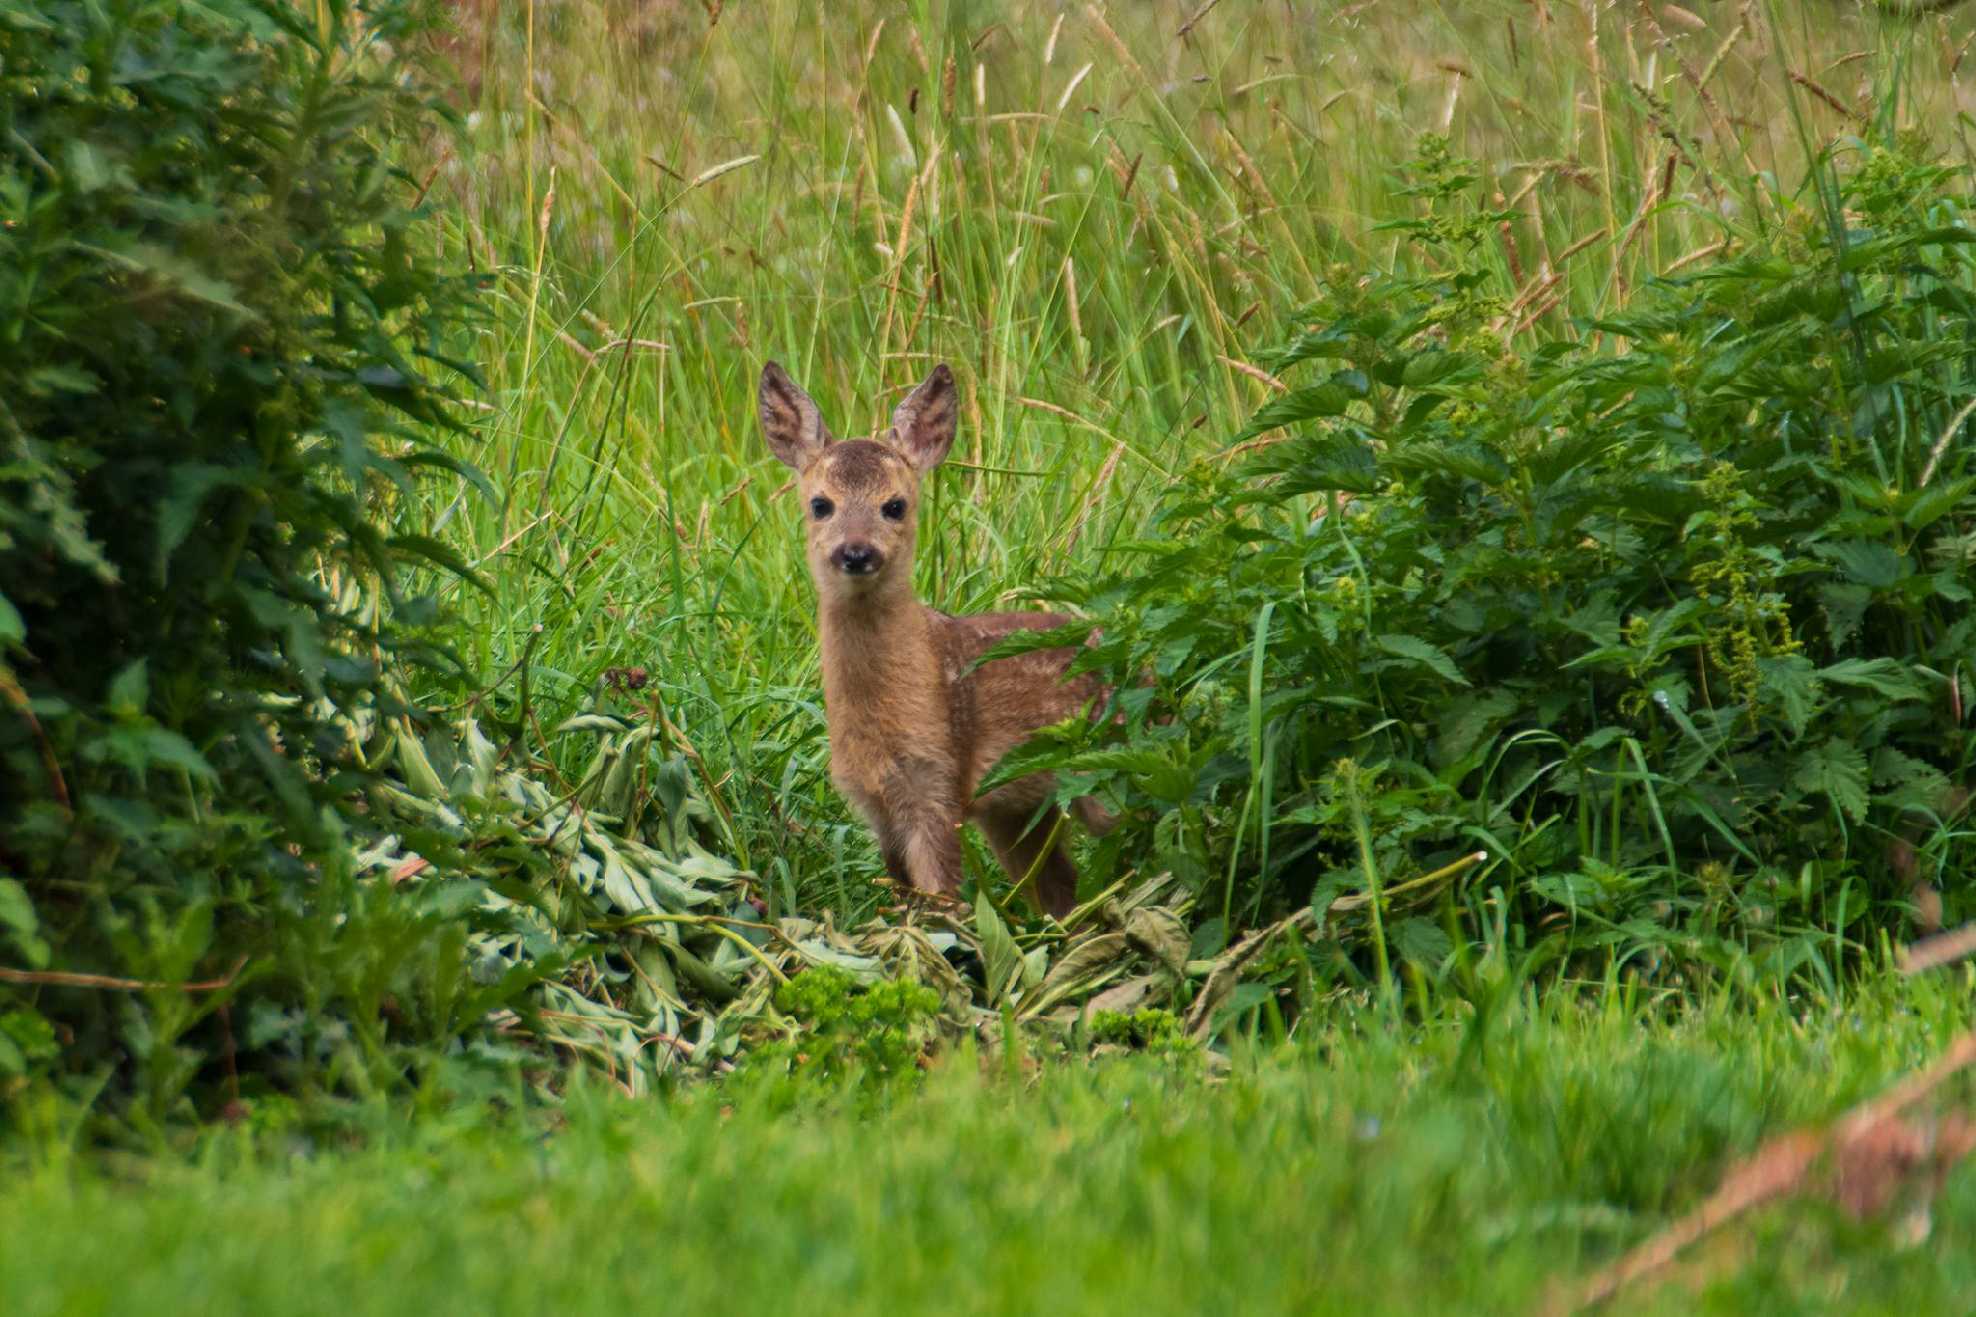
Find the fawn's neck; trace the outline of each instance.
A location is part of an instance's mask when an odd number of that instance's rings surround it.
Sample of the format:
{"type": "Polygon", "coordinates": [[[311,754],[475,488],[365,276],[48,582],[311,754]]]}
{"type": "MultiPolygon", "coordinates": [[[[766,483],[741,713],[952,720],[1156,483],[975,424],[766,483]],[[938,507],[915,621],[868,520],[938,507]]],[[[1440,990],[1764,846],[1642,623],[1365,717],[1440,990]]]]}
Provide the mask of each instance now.
{"type": "Polygon", "coordinates": [[[859,716],[862,710],[896,701],[903,692],[923,690],[940,680],[940,668],[934,650],[932,616],[908,586],[856,594],[826,594],[819,600],[819,631],[826,710],[832,721],[859,716]]]}

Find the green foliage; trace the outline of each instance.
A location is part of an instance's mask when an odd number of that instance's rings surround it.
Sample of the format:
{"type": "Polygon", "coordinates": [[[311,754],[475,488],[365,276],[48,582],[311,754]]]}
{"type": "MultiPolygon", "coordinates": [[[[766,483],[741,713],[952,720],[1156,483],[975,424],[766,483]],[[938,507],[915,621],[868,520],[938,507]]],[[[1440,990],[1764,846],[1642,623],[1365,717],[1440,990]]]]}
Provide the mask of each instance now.
{"type": "MultiPolygon", "coordinates": [[[[325,1008],[340,980],[369,1007],[451,969],[435,913],[383,893],[358,893],[344,838],[372,769],[349,733],[354,712],[383,725],[404,712],[392,674],[408,661],[433,661],[433,600],[407,592],[421,565],[456,566],[451,552],[417,533],[394,533],[391,508],[435,471],[453,485],[461,465],[433,443],[450,422],[435,375],[467,290],[431,259],[415,181],[395,165],[393,151],[434,122],[402,44],[422,22],[422,4],[221,0],[197,5],[10,0],[0,6],[0,605],[0,948],[33,970],[76,971],[163,984],[224,977],[236,963],[269,1007],[325,1008]]],[[[64,1073],[118,1072],[113,1092],[134,1092],[154,1116],[174,1108],[226,1029],[213,1015],[233,991],[126,993],[53,986],[0,992],[0,1007],[33,1038],[53,1027],[64,1073]]],[[[8,1030],[0,1077],[49,1056],[8,1030]]]]}
{"type": "Polygon", "coordinates": [[[1154,1055],[1182,1056],[1199,1054],[1199,1046],[1186,1035],[1180,1019],[1171,1010],[1148,1008],[1130,1012],[1098,1010],[1092,1013],[1091,1036],[1094,1042],[1116,1044],[1142,1050],[1154,1055]]]}
{"type": "Polygon", "coordinates": [[[774,991],[775,1005],[798,1025],[795,1034],[751,1053],[749,1069],[763,1074],[786,1075],[800,1081],[858,1081],[885,1088],[917,1077],[919,1064],[934,1036],[933,1023],[941,1008],[941,995],[932,988],[899,978],[863,985],[841,968],[820,964],[788,979],[774,991]]]}
{"type": "MultiPolygon", "coordinates": [[[[1903,147],[1850,142],[1829,163],[1837,217],[1778,198],[1766,223],[1726,230],[1719,263],[1634,293],[1629,306],[1560,341],[1521,334],[1515,287],[1473,254],[1496,215],[1481,206],[1470,170],[1431,138],[1413,165],[1422,215],[1392,226],[1407,238],[1402,265],[1366,277],[1342,268],[1264,366],[1301,383],[1257,413],[1231,453],[1195,465],[1113,570],[1069,588],[1106,617],[1104,645],[1083,660],[1113,674],[1130,733],[1066,730],[1028,759],[1068,771],[1067,791],[1109,780],[1138,810],[1137,830],[1110,844],[1187,878],[1205,906],[1237,921],[1368,892],[1377,945],[1432,979],[1454,968],[1449,916],[1485,951],[1537,949],[1688,970],[1752,963],[1761,972],[1826,971],[1896,918],[1911,881],[1954,877],[1976,859],[1961,813],[1976,743],[1967,730],[1976,630],[1969,571],[1976,552],[1976,461],[1963,429],[1976,396],[1976,239],[1960,177],[1903,147]]],[[[1966,893],[1950,885],[1950,918],[1967,916],[1966,893]]]]}

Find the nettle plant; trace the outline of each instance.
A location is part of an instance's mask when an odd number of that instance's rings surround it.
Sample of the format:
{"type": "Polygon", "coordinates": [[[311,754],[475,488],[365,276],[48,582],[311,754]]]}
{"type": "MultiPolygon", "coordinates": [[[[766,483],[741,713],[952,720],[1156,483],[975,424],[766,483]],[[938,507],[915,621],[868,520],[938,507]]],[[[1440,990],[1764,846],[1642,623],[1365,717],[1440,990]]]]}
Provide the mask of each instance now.
{"type": "Polygon", "coordinates": [[[1454,964],[1454,938],[1689,971],[1712,963],[1827,974],[1939,885],[1951,918],[1968,914],[1969,894],[1953,881],[1976,856],[1964,815],[1970,778],[1976,470],[1964,427],[1976,405],[1976,272],[1960,177],[1906,151],[1854,142],[1822,162],[1808,204],[1774,197],[1713,267],[1639,288],[1625,309],[1551,342],[1516,331],[1515,287],[1494,262],[1494,224],[1465,165],[1431,139],[1414,165],[1421,217],[1404,223],[1405,267],[1361,277],[1342,269],[1265,366],[1298,385],[1262,409],[1227,454],[1193,469],[1112,575],[1063,588],[1105,619],[1105,642],[1085,660],[1119,681],[1125,726],[1106,745],[1068,729],[1024,756],[1066,772],[1065,791],[1107,780],[1136,809],[1107,845],[1189,876],[1213,917],[1237,923],[1380,886],[1384,897],[1340,904],[1369,914],[1381,966],[1391,949],[1431,976],[1454,964]],[[1487,863],[1436,874],[1476,850],[1487,863]]]}

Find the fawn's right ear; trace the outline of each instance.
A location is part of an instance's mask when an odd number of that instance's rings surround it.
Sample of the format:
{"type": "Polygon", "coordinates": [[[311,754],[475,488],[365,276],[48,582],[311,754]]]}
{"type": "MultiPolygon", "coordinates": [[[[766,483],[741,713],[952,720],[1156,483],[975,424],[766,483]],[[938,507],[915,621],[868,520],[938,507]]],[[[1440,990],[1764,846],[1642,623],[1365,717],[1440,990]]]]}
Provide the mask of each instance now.
{"type": "Polygon", "coordinates": [[[765,437],[774,455],[785,464],[800,472],[813,462],[828,442],[828,436],[816,404],[788,375],[778,363],[769,360],[764,366],[758,388],[759,413],[765,437]]]}

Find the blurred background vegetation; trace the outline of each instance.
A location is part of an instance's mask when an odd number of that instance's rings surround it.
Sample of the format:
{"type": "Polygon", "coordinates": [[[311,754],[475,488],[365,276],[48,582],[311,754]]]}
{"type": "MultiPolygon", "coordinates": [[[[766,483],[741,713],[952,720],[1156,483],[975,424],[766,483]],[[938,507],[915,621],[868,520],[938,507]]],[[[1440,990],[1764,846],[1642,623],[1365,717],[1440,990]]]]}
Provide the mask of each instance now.
{"type": "Polygon", "coordinates": [[[639,1087],[677,1066],[725,1066],[748,1039],[803,1027],[774,1003],[779,978],[817,961],[938,981],[950,1016],[1021,1002],[1039,1018],[1129,981],[1201,1034],[1290,1027],[1334,990],[1435,995],[1536,973],[1575,982],[1836,984],[1913,927],[1965,915],[1969,535],[1966,20],[1851,3],[811,6],[790,3],[226,4],[5,7],[8,426],[0,495],[5,695],[0,1066],[16,1089],[184,1115],[267,1094],[471,1088],[551,1043],[639,1087]],[[936,360],[962,380],[963,440],[931,488],[919,572],[928,601],[957,612],[1050,597],[1105,620],[1114,675],[1152,671],[1116,744],[1047,743],[1037,752],[1132,808],[1127,826],[1093,852],[1079,921],[1005,927],[998,892],[926,943],[861,929],[885,900],[874,850],[829,786],[809,589],[781,479],[760,451],[749,398],[763,357],[789,362],[841,434],[865,433],[936,360]]]}

